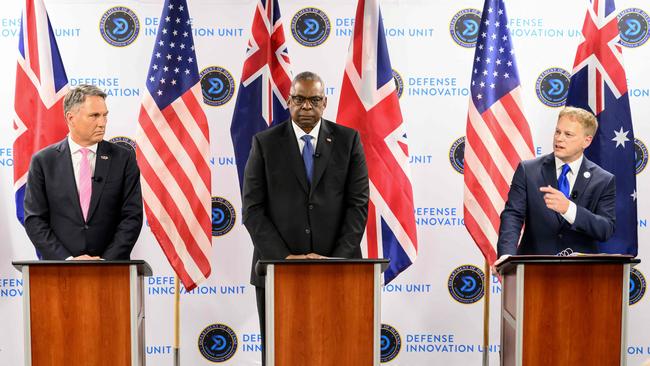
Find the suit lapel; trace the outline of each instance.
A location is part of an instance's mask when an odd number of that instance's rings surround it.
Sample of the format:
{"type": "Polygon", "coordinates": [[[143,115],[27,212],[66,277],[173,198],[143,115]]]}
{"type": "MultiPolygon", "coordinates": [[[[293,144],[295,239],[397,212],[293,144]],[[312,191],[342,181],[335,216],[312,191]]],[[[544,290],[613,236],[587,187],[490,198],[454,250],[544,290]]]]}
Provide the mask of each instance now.
{"type": "Polygon", "coordinates": [[[592,172],[594,168],[594,164],[585,157],[584,157],[575,180],[571,196],[574,201],[578,205],[581,200],[591,180],[592,172]]]}
{"type": "Polygon", "coordinates": [[[287,156],[289,164],[296,177],[304,191],[307,193],[309,192],[309,187],[306,176],[306,171],[302,157],[299,152],[300,151],[295,133],[294,133],[291,120],[285,122],[285,130],[283,134],[285,140],[279,142],[283,147],[285,151],[285,156],[287,156]]]}
{"type": "Polygon", "coordinates": [[[107,179],[112,158],[111,153],[112,148],[109,142],[101,141],[98,145],[95,162],[94,178],[92,184],[92,190],[91,199],[89,207],[87,220],[88,222],[97,206],[107,179]]]}
{"type": "Polygon", "coordinates": [[[317,158],[314,159],[314,169],[310,194],[313,192],[323,175],[326,168],[327,168],[333,147],[334,143],[334,138],[328,124],[331,123],[323,119],[321,123],[321,129],[320,129],[318,141],[315,153],[317,158]]]}
{"type": "Polygon", "coordinates": [[[78,191],[72,161],[71,152],[67,137],[59,143],[57,150],[59,153],[59,159],[57,159],[58,169],[63,172],[62,177],[66,182],[62,185],[65,190],[65,194],[73,204],[76,210],[78,218],[83,222],[83,215],[80,204],[78,191]]]}

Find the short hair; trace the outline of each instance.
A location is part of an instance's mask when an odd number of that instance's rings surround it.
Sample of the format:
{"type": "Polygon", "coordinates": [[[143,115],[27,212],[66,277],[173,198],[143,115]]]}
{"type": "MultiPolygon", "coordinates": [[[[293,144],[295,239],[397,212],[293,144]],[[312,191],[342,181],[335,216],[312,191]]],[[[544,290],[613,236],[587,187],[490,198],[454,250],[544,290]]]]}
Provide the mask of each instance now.
{"type": "Polygon", "coordinates": [[[324,83],[321,77],[315,73],[310,71],[305,71],[296,75],[293,80],[291,85],[291,89],[294,89],[295,84],[296,84],[301,81],[310,81],[319,82],[323,88],[324,90],[324,83]]]}
{"type": "Polygon", "coordinates": [[[81,84],[76,87],[72,89],[65,95],[63,105],[64,103],[64,116],[73,109],[84,103],[88,96],[98,96],[102,98],[102,99],[106,99],[107,95],[104,91],[93,85],[81,84]]]}
{"type": "Polygon", "coordinates": [[[586,135],[594,137],[598,128],[598,122],[594,114],[584,109],[570,106],[566,106],[559,112],[558,120],[563,117],[567,117],[581,124],[585,131],[586,135]]]}

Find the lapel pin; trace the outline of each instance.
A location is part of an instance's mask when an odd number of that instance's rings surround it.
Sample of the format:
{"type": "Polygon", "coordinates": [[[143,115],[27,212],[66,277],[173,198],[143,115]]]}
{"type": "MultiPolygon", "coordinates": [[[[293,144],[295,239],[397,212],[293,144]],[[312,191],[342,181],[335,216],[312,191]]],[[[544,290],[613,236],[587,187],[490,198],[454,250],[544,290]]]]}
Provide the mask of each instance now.
{"type": "Polygon", "coordinates": [[[326,140],[329,144],[330,143],[332,142],[332,139],[329,137],[327,137],[326,140]]]}
{"type": "Polygon", "coordinates": [[[584,178],[588,178],[586,179],[590,178],[591,174],[590,172],[584,172],[583,174],[584,178]]]}
{"type": "Polygon", "coordinates": [[[110,158],[106,155],[100,155],[100,158],[103,160],[107,160],[110,158]]]}

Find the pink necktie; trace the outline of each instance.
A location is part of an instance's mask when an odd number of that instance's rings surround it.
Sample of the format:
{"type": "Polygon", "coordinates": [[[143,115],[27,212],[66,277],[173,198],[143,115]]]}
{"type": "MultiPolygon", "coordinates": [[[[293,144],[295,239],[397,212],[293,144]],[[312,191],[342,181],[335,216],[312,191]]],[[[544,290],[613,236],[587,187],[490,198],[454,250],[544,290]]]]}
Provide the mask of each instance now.
{"type": "Polygon", "coordinates": [[[90,164],[88,158],[88,154],[90,150],[86,148],[82,148],[80,151],[82,155],[79,171],[79,179],[78,186],[80,205],[82,209],[84,220],[88,219],[87,218],[92,190],[91,173],[91,169],[90,164]]]}

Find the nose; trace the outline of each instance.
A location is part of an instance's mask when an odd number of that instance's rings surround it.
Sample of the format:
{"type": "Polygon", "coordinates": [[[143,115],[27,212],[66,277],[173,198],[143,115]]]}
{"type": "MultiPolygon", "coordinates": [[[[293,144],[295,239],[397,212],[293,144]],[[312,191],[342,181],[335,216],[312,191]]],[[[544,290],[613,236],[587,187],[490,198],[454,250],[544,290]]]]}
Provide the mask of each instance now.
{"type": "Polygon", "coordinates": [[[309,110],[313,108],[309,99],[306,99],[304,103],[302,104],[301,108],[304,109],[309,110]]]}

